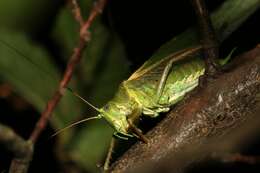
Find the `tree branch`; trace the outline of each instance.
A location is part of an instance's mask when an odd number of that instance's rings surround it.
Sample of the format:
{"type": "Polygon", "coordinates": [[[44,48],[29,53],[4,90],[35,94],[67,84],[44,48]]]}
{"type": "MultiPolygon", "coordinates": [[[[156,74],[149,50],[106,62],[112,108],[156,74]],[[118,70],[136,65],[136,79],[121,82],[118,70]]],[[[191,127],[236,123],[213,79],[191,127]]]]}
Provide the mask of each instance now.
{"type": "MultiPolygon", "coordinates": [[[[62,78],[56,91],[52,97],[48,102],[38,121],[35,126],[27,143],[29,142],[32,147],[34,143],[35,144],[38,138],[41,133],[45,128],[55,108],[61,99],[64,93],[64,91],[68,84],[77,65],[80,61],[84,50],[88,41],[90,41],[89,36],[89,29],[94,20],[99,13],[101,13],[106,3],[106,0],[99,0],[93,7],[87,20],[84,22],[79,7],[75,0],[71,0],[73,5],[72,12],[74,16],[76,21],[80,23],[79,41],[72,54],[62,78]]],[[[25,155],[21,155],[18,159],[14,158],[12,161],[9,172],[12,173],[26,173],[30,163],[33,151],[29,150],[26,150],[29,153],[25,153],[25,155]]],[[[20,138],[13,138],[19,140],[23,140],[20,138]]],[[[17,150],[18,154],[24,150],[19,151],[17,150]]],[[[20,144],[26,143],[24,141],[20,144]]]]}
{"type": "MultiPolygon", "coordinates": [[[[52,98],[49,100],[45,109],[42,113],[40,118],[35,127],[30,137],[30,140],[34,143],[35,143],[40,134],[45,127],[47,123],[50,118],[52,113],[56,106],[59,102],[64,93],[64,90],[67,86],[72,76],[72,74],[76,66],[79,62],[81,60],[82,54],[86,46],[86,42],[90,40],[86,36],[89,31],[88,30],[97,15],[102,12],[101,6],[103,8],[106,2],[106,0],[99,0],[93,7],[93,8],[90,13],[89,17],[82,26],[80,30],[79,39],[78,45],[76,47],[68,63],[62,79],[60,82],[59,86],[52,98]]],[[[73,10],[73,14],[76,15],[82,16],[78,13],[74,13],[74,11],[76,11],[81,12],[78,10],[73,10]]],[[[75,8],[79,8],[76,4],[75,8]]],[[[75,19],[79,18],[80,17],[76,16],[75,19]]],[[[76,3],[75,1],[72,2],[76,3]]]]}
{"type": "Polygon", "coordinates": [[[10,128],[1,124],[0,125],[0,142],[5,148],[13,153],[14,157],[13,161],[12,162],[11,169],[8,171],[11,173],[23,173],[27,172],[32,156],[33,152],[33,147],[32,143],[25,140],[17,134],[10,128]]]}
{"type": "Polygon", "coordinates": [[[134,172],[134,170],[138,172],[158,172],[159,170],[165,172],[174,172],[179,171],[185,168],[195,161],[200,160],[209,154],[213,151],[217,151],[224,148],[228,150],[240,145],[248,139],[259,125],[259,119],[255,120],[260,111],[260,103],[259,99],[260,89],[260,45],[256,48],[236,58],[229,71],[208,82],[204,88],[195,90],[191,93],[180,103],[153,129],[146,135],[149,140],[147,145],[139,141],[133,146],[117,161],[112,165],[111,172],[134,172]]]}

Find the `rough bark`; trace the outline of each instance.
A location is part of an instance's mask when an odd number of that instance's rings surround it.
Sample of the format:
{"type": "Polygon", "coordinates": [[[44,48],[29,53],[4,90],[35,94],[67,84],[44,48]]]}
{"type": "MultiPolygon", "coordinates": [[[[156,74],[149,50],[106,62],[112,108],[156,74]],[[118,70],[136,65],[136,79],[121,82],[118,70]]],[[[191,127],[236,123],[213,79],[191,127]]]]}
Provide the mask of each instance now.
{"type": "Polygon", "coordinates": [[[259,99],[260,91],[260,47],[259,44],[256,48],[244,54],[234,58],[230,70],[207,82],[207,85],[195,90],[186,97],[183,101],[173,108],[171,112],[154,128],[145,135],[149,140],[147,144],[138,142],[134,145],[112,165],[111,172],[158,172],[158,170],[166,172],[179,172],[196,161],[200,160],[214,151],[216,152],[225,151],[223,152],[231,151],[243,145],[248,139],[253,138],[255,129],[260,126],[258,114],[260,113],[260,103],[259,99]]]}

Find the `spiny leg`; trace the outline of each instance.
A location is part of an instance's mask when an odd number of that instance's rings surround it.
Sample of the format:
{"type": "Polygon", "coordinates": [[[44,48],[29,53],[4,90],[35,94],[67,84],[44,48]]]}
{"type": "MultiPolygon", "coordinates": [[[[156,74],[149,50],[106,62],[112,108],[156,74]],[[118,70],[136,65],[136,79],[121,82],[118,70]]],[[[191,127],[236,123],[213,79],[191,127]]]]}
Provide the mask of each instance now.
{"type": "Polygon", "coordinates": [[[210,76],[214,76],[218,71],[219,73],[220,69],[218,62],[217,64],[218,55],[219,57],[218,43],[214,29],[210,19],[210,17],[204,1],[205,0],[191,0],[192,4],[193,5],[198,19],[198,23],[202,39],[201,41],[202,43],[205,61],[205,75],[210,76]]]}
{"type": "Polygon", "coordinates": [[[172,67],[172,63],[173,64],[171,61],[170,63],[165,66],[167,67],[165,67],[161,78],[159,82],[158,89],[157,87],[156,99],[156,103],[159,103],[159,100],[162,94],[166,81],[172,67]]]}
{"type": "Polygon", "coordinates": [[[140,129],[133,124],[132,121],[131,121],[127,119],[128,122],[130,126],[131,130],[133,130],[133,132],[142,142],[147,143],[148,143],[148,140],[146,136],[145,138],[145,136],[140,129]]]}
{"type": "Polygon", "coordinates": [[[159,106],[159,100],[161,96],[165,86],[169,73],[170,73],[174,63],[178,61],[186,59],[190,57],[190,55],[194,55],[195,54],[201,50],[201,46],[195,46],[197,47],[193,47],[181,50],[181,51],[174,53],[174,55],[171,55],[169,56],[171,59],[165,67],[159,82],[158,85],[156,93],[156,102],[159,106]]]}
{"type": "Polygon", "coordinates": [[[104,166],[104,172],[108,171],[110,166],[110,162],[112,157],[113,150],[115,146],[116,139],[113,137],[112,137],[109,148],[105,161],[104,166]]]}

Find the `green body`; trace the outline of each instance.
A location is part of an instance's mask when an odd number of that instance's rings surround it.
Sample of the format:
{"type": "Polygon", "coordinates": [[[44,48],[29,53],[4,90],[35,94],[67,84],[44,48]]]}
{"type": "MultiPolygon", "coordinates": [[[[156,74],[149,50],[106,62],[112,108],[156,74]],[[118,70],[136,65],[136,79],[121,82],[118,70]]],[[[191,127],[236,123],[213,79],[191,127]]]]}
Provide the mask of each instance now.
{"type": "Polygon", "coordinates": [[[142,114],[154,117],[158,116],[160,112],[165,112],[169,111],[170,107],[182,99],[186,93],[192,90],[198,85],[199,77],[204,74],[204,61],[197,56],[189,57],[191,53],[197,53],[200,49],[200,47],[195,50],[191,49],[183,50],[167,57],[156,63],[148,68],[144,65],[138,70],[126,81],[122,82],[114,98],[107,103],[101,110],[101,116],[105,118],[115,129],[118,132],[122,134],[129,134],[130,125],[129,122],[136,123],[142,114]],[[173,63],[171,68],[167,76],[161,95],[157,101],[157,92],[158,86],[165,68],[169,62],[173,63]]]}
{"type": "MultiPolygon", "coordinates": [[[[198,85],[200,76],[204,74],[205,70],[205,65],[201,55],[197,55],[203,50],[201,46],[185,49],[172,54],[164,58],[157,62],[151,63],[152,62],[147,62],[134,73],[130,77],[127,81],[122,82],[114,98],[108,102],[105,106],[101,108],[99,117],[103,117],[115,128],[116,132],[129,136],[132,136],[131,127],[139,121],[141,115],[147,115],[151,117],[155,117],[159,115],[160,112],[165,112],[169,111],[171,106],[175,104],[183,98],[185,94],[192,90],[198,85]]],[[[233,51],[233,49],[227,58],[219,60],[219,64],[224,66],[230,58],[233,51]]]]}

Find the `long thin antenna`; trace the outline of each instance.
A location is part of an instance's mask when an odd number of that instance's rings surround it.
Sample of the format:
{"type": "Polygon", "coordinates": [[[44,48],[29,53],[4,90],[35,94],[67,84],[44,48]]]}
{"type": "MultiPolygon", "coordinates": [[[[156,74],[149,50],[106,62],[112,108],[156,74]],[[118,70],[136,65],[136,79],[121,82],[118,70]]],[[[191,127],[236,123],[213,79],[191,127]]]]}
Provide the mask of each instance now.
{"type": "Polygon", "coordinates": [[[63,128],[59,130],[52,135],[50,136],[53,137],[70,128],[81,123],[91,120],[96,119],[100,119],[103,117],[100,115],[97,116],[86,118],[71,124],[66,127],[63,128]]]}
{"type": "Polygon", "coordinates": [[[77,97],[87,104],[100,113],[101,113],[101,110],[93,105],[78,94],[71,89],[72,88],[67,87],[66,90],[67,88],[69,92],[70,91],[73,95],[77,97]]]}
{"type": "MultiPolygon", "coordinates": [[[[0,43],[2,44],[13,51],[17,54],[21,56],[36,67],[40,69],[41,71],[45,73],[45,75],[46,75],[54,80],[57,80],[52,77],[54,76],[52,76],[46,71],[38,64],[31,60],[31,58],[30,58],[24,54],[24,53],[17,49],[13,46],[7,42],[1,39],[0,38],[0,43]]],[[[101,112],[99,108],[96,107],[82,97],[71,89],[72,88],[67,87],[68,90],[75,96],[79,98],[94,109],[100,113],[101,112]]]]}

